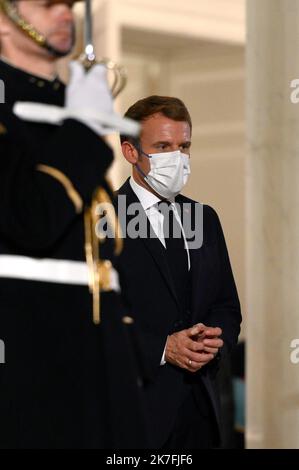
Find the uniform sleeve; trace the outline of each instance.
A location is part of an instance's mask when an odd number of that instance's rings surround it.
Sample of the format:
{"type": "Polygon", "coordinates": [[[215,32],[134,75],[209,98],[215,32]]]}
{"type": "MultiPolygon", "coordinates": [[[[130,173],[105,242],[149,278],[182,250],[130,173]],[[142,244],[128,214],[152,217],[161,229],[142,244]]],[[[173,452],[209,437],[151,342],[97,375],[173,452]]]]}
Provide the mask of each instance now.
{"type": "Polygon", "coordinates": [[[14,243],[17,247],[37,251],[49,248],[61,237],[74,220],[83,210],[84,204],[90,200],[93,192],[103,181],[105,174],[113,159],[112,151],[105,142],[83,124],[74,120],[68,120],[60,127],[41,126],[46,137],[41,139],[37,133],[37,142],[30,142],[25,131],[26,127],[24,123],[5,110],[5,105],[1,105],[0,127],[0,233],[10,242],[14,243]]]}

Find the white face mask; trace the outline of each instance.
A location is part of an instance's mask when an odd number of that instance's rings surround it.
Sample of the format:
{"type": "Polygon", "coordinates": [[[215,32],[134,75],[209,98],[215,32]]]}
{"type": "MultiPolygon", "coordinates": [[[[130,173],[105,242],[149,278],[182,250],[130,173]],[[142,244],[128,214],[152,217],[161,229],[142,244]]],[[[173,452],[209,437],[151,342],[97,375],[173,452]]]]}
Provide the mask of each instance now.
{"type": "Polygon", "coordinates": [[[143,175],[145,180],[154,191],[164,198],[169,199],[173,198],[179,194],[187,182],[190,172],[190,160],[189,155],[184,154],[178,150],[178,151],[150,154],[142,153],[149,157],[150,165],[150,171],[146,176],[142,173],[137,164],[137,168],[143,175]]]}

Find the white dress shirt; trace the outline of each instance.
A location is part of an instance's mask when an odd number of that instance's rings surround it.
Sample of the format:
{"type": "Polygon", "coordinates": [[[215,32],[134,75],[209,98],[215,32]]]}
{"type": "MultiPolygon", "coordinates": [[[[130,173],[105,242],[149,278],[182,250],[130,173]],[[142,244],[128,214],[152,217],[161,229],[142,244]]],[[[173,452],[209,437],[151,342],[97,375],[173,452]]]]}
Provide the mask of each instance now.
{"type": "MultiPolygon", "coordinates": [[[[141,186],[131,176],[130,183],[131,187],[134,192],[139,200],[145,212],[156,235],[159,239],[165,249],[166,245],[163,230],[164,216],[159,210],[157,205],[162,202],[158,197],[149,191],[145,188],[141,186]]],[[[188,263],[188,270],[190,271],[191,264],[190,259],[190,255],[188,245],[183,227],[174,200],[170,201],[175,217],[181,228],[184,240],[185,247],[187,251],[188,263]]]]}
{"type": "MultiPolygon", "coordinates": [[[[130,184],[132,189],[136,195],[140,202],[144,210],[155,233],[164,247],[165,249],[166,246],[163,228],[164,216],[158,209],[158,204],[162,202],[158,197],[137,183],[131,175],[130,184]]],[[[188,263],[188,269],[190,272],[191,263],[190,259],[190,255],[186,238],[181,221],[174,200],[170,201],[175,217],[181,228],[184,240],[185,247],[187,251],[188,263]]],[[[166,346],[165,346],[160,365],[164,365],[166,363],[165,358],[165,352],[166,346]]]]}

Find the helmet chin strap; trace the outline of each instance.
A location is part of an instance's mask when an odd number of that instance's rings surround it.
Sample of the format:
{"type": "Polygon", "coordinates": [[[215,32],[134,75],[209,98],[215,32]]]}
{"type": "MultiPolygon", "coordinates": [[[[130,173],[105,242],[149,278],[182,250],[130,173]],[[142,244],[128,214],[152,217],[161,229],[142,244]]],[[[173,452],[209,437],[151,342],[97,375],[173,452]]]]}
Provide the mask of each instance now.
{"type": "Polygon", "coordinates": [[[46,39],[44,44],[42,47],[46,49],[53,57],[57,58],[61,58],[66,56],[71,53],[72,50],[75,42],[75,28],[73,28],[72,35],[72,44],[69,50],[63,52],[50,45],[46,39]]]}
{"type": "MultiPolygon", "coordinates": [[[[73,44],[69,51],[62,52],[58,50],[54,47],[50,45],[47,41],[46,37],[35,29],[33,25],[27,22],[19,13],[15,4],[14,0],[0,0],[0,8],[9,19],[28,37],[41,47],[47,50],[53,57],[59,58],[63,57],[67,55],[72,51],[73,44]]],[[[73,32],[73,39],[74,37],[74,30],[73,32]]]]}

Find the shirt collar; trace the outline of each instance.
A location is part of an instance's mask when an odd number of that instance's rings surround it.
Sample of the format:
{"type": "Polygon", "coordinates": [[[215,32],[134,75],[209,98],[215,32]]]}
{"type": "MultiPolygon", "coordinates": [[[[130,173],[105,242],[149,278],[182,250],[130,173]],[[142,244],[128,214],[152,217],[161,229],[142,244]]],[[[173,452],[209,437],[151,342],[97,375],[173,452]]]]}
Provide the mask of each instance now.
{"type": "Polygon", "coordinates": [[[132,189],[136,195],[145,211],[156,204],[161,202],[161,199],[160,199],[155,195],[149,191],[145,188],[141,186],[134,180],[133,176],[131,176],[129,181],[132,189]]]}

